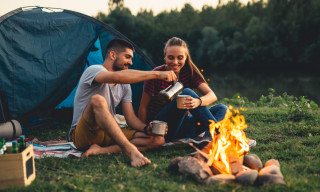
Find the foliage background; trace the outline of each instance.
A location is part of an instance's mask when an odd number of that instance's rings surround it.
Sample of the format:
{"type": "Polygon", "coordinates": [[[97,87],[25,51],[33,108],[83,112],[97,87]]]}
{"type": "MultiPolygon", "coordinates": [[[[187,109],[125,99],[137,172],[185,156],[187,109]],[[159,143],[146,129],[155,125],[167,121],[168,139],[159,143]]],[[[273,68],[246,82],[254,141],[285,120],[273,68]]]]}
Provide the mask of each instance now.
{"type": "Polygon", "coordinates": [[[320,48],[320,0],[258,0],[243,4],[237,0],[231,1],[226,4],[220,4],[216,7],[204,6],[200,11],[195,9],[189,4],[185,4],[181,10],[164,11],[156,15],[151,11],[141,10],[134,16],[128,8],[123,6],[123,0],[109,0],[109,13],[99,12],[96,18],[112,26],[132,40],[158,65],[163,64],[163,48],[166,41],[173,36],[180,37],[188,43],[192,57],[199,68],[203,68],[210,72],[214,70],[271,70],[275,71],[282,70],[297,70],[312,71],[319,69],[318,64],[320,48]]]}

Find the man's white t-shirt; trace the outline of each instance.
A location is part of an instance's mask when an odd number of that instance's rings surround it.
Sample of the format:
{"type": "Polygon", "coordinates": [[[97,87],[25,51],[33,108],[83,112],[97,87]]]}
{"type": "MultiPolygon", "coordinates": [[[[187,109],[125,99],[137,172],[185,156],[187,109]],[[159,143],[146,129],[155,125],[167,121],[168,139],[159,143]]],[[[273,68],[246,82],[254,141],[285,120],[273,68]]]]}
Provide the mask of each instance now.
{"type": "Polygon", "coordinates": [[[75,96],[74,100],[73,119],[69,133],[69,140],[72,141],[71,135],[81,117],[83,111],[87,105],[90,99],[93,95],[98,94],[104,97],[108,104],[110,112],[114,117],[116,114],[116,106],[122,103],[132,102],[132,95],[131,88],[129,84],[115,84],[113,87],[106,83],[99,83],[94,81],[96,75],[103,71],[106,71],[107,69],[101,65],[93,65],[88,67],[82,75],[80,79],[78,87],[75,96]]]}

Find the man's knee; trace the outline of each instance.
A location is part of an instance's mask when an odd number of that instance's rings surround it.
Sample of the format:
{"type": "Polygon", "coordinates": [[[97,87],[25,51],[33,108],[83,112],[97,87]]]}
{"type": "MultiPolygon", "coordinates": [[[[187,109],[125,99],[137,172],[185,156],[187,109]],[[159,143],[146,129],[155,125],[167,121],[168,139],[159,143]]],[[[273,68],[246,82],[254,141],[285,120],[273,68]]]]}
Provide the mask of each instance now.
{"type": "Polygon", "coordinates": [[[104,107],[108,107],[108,104],[105,98],[102,96],[98,94],[94,95],[93,95],[90,100],[90,102],[89,102],[92,107],[95,108],[104,107]]]}

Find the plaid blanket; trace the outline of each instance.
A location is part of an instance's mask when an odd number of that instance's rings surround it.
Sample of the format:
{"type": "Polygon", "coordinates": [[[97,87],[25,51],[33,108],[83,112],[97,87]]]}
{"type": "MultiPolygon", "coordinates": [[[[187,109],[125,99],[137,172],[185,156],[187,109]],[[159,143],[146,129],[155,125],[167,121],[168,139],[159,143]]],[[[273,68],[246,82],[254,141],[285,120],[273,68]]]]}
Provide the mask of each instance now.
{"type": "MultiPolygon", "coordinates": [[[[74,142],[69,142],[65,140],[51,140],[43,142],[39,141],[36,139],[26,139],[28,140],[27,144],[33,144],[34,150],[34,155],[35,159],[39,159],[47,157],[51,157],[64,158],[71,156],[77,157],[80,158],[82,153],[81,151],[77,150],[73,143],[74,142]]],[[[193,143],[197,148],[201,149],[210,142],[208,139],[193,139],[188,138],[184,139],[181,139],[170,142],[164,143],[163,147],[186,143],[193,143]]],[[[248,146],[252,147],[256,146],[256,141],[251,139],[248,146]]],[[[11,141],[10,141],[6,143],[9,147],[11,145],[11,141]]]]}
{"type": "MultiPolygon", "coordinates": [[[[65,158],[69,156],[81,157],[82,152],[76,149],[72,142],[68,142],[64,140],[52,140],[44,142],[38,141],[40,140],[30,138],[26,138],[26,141],[27,145],[33,145],[34,151],[34,157],[35,159],[39,159],[47,157],[52,157],[65,158]]],[[[6,141],[6,145],[7,147],[11,147],[13,141],[18,140],[16,139],[9,141],[6,141]]]]}
{"type": "MultiPolygon", "coordinates": [[[[70,142],[63,140],[51,140],[43,142],[36,140],[38,139],[33,139],[26,143],[29,144],[33,144],[34,150],[34,155],[35,159],[39,159],[47,157],[51,157],[64,158],[71,156],[77,157],[81,157],[82,152],[76,149],[76,148],[73,143],[74,142],[70,142]]],[[[181,139],[166,143],[162,146],[168,146],[191,142],[197,145],[208,143],[208,140],[204,140],[184,139],[181,139]]]]}
{"type": "Polygon", "coordinates": [[[50,146],[39,145],[39,144],[32,143],[34,148],[34,155],[35,159],[39,159],[47,157],[54,157],[61,158],[65,158],[69,156],[81,157],[82,152],[76,149],[71,141],[69,144],[60,145],[50,146]]]}
{"type": "Polygon", "coordinates": [[[193,143],[197,145],[204,144],[208,144],[210,141],[208,139],[204,139],[200,140],[198,139],[184,138],[186,139],[181,139],[170,142],[165,143],[163,146],[167,146],[179,144],[186,143],[193,143]]]}
{"type": "MultiPolygon", "coordinates": [[[[69,142],[65,140],[51,140],[42,142],[36,139],[37,138],[34,139],[26,138],[27,144],[28,145],[32,144],[34,149],[34,155],[35,159],[39,159],[47,157],[51,157],[64,158],[71,156],[72,156],[80,158],[82,153],[81,151],[77,150],[78,149],[74,146],[73,142],[69,142]]],[[[162,147],[186,143],[193,143],[193,146],[198,147],[196,148],[201,149],[205,146],[210,142],[208,139],[193,139],[187,138],[185,139],[181,139],[170,142],[165,143],[162,147]]],[[[250,148],[256,146],[256,141],[254,140],[250,140],[249,145],[250,148]]],[[[6,143],[7,147],[11,146],[12,145],[12,141],[7,141],[6,143]]]]}

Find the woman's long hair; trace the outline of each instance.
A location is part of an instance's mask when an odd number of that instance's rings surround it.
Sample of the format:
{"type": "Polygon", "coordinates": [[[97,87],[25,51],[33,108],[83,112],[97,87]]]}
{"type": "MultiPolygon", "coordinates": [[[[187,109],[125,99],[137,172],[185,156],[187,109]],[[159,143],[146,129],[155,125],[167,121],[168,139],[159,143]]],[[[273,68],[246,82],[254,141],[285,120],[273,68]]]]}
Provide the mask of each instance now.
{"type": "Polygon", "coordinates": [[[207,82],[197,67],[192,60],[190,55],[188,47],[185,41],[181,39],[176,37],[173,37],[167,41],[164,48],[164,57],[166,57],[166,51],[168,47],[175,46],[180,46],[185,48],[186,60],[186,65],[184,65],[189,67],[186,67],[190,70],[192,78],[195,72],[197,74],[203,79],[204,82],[208,84],[207,82]]]}

